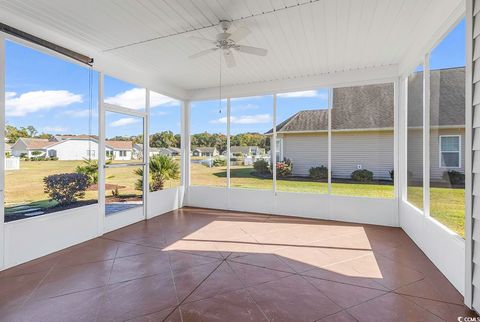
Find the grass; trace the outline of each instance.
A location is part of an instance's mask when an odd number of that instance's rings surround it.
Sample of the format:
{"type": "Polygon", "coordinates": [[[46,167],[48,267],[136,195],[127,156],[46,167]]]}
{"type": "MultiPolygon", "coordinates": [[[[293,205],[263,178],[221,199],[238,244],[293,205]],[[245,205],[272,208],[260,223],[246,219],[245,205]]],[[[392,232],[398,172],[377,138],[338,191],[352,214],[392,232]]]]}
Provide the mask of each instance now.
{"type": "MultiPolygon", "coordinates": [[[[459,235],[464,239],[465,225],[465,202],[464,204],[465,193],[464,189],[440,188],[430,187],[430,216],[446,226],[459,235]]],[[[408,187],[407,192],[407,200],[419,209],[423,210],[423,187],[408,187]]]]}
{"type": "MultiPolygon", "coordinates": [[[[430,202],[431,210],[431,216],[464,238],[464,218],[465,214],[464,199],[464,189],[437,188],[431,188],[430,202]]],[[[394,198],[394,189],[393,185],[373,184],[332,183],[332,194],[336,195],[381,198],[394,198]]],[[[250,175],[253,171],[252,167],[238,166],[231,166],[231,187],[236,188],[240,188],[263,189],[268,190],[273,188],[273,182],[271,178],[262,178],[250,175]]],[[[215,186],[224,187],[227,185],[226,174],[226,167],[209,168],[200,164],[191,164],[192,171],[191,176],[192,185],[201,186],[215,186]]],[[[291,180],[285,180],[279,179],[277,182],[277,190],[287,192],[328,193],[328,188],[326,182],[291,180]]],[[[420,209],[422,208],[423,200],[421,187],[409,187],[408,190],[409,201],[420,209]]]]}
{"type": "MultiPolygon", "coordinates": [[[[6,215],[11,207],[21,204],[27,204],[36,208],[46,208],[54,206],[55,202],[48,201],[48,196],[43,191],[43,178],[48,175],[62,173],[70,173],[75,171],[76,166],[82,164],[82,161],[21,161],[21,170],[11,171],[6,171],[5,184],[5,199],[6,215]]],[[[431,216],[463,237],[464,233],[464,189],[431,188],[431,216]]],[[[369,184],[332,183],[332,194],[337,195],[383,198],[393,198],[394,190],[392,185],[369,184]]],[[[271,190],[273,186],[272,178],[262,178],[251,175],[252,167],[238,166],[231,166],[231,186],[235,188],[245,188],[271,190]]],[[[203,186],[216,186],[225,187],[227,183],[226,178],[226,167],[209,168],[200,164],[191,164],[191,175],[192,185],[203,186]]],[[[141,192],[135,189],[135,182],[139,177],[133,173],[134,167],[110,168],[106,171],[107,176],[106,183],[119,186],[120,195],[134,195],[141,196],[141,192]]],[[[325,194],[329,192],[326,182],[285,180],[279,179],[277,185],[277,191],[315,193],[325,194]]],[[[421,187],[408,187],[408,200],[421,209],[423,200],[421,187]]],[[[97,191],[87,191],[85,200],[97,200],[97,191]]],[[[172,180],[166,183],[166,189],[180,184],[179,180],[172,180]]],[[[111,195],[111,189],[106,191],[107,197],[111,195]]]]}

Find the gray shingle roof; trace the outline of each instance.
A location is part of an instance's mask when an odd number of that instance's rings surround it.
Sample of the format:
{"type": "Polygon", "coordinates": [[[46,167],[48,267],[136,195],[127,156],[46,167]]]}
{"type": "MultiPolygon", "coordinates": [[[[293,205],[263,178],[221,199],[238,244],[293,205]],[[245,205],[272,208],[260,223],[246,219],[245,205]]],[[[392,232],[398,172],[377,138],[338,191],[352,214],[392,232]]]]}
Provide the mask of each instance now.
{"type": "MultiPolygon", "coordinates": [[[[372,85],[339,88],[333,89],[332,124],[332,130],[367,129],[376,129],[393,128],[394,122],[394,91],[393,84],[377,84],[372,85]]],[[[431,71],[431,124],[445,126],[465,124],[464,112],[465,108],[465,68],[452,68],[431,71]]],[[[277,132],[297,132],[326,131],[328,127],[328,112],[325,108],[317,110],[307,110],[298,112],[277,126],[277,132]]],[[[409,124],[413,126],[421,126],[422,88],[421,90],[422,74],[420,71],[409,81],[409,124]]],[[[271,129],[266,133],[272,133],[271,129]]]]}

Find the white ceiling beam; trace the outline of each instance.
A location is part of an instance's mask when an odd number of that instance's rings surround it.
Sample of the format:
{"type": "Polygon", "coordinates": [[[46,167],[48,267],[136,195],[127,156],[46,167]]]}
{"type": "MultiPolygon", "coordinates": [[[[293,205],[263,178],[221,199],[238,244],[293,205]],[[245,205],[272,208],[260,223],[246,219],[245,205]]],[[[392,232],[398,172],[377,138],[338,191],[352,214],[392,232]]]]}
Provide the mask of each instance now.
{"type": "MultiPolygon", "coordinates": [[[[137,86],[147,88],[161,94],[169,96],[176,99],[186,99],[186,91],[179,87],[166,82],[153,73],[140,70],[130,63],[119,58],[114,53],[102,52],[88,45],[70,37],[66,37],[55,31],[46,28],[20,17],[0,11],[0,20],[3,23],[69,49],[83,54],[93,58],[94,62],[93,69],[108,75],[133,84],[137,86]]],[[[5,34],[6,38],[14,40],[19,43],[64,59],[86,66],[67,57],[42,47],[38,46],[5,34]]]]}
{"type": "MultiPolygon", "coordinates": [[[[391,65],[379,67],[359,69],[355,70],[324,74],[315,76],[272,81],[222,87],[222,97],[244,97],[289,92],[308,90],[329,87],[342,87],[391,82],[399,75],[398,70],[398,65],[391,65]]],[[[197,89],[188,91],[187,93],[189,100],[206,100],[219,98],[219,87],[211,87],[213,88],[197,89]]]]}

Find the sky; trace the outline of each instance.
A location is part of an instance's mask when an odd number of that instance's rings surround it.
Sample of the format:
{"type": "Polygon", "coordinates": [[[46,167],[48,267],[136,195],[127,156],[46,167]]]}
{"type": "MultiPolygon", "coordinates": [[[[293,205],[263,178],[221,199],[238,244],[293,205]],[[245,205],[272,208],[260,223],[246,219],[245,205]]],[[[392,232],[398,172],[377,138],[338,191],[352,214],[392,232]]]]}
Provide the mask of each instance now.
{"type": "MultiPolygon", "coordinates": [[[[37,51],[7,40],[6,45],[6,123],[19,127],[33,125],[40,133],[59,134],[98,134],[97,85],[99,75],[87,68],[37,51]]],[[[237,98],[231,99],[231,133],[257,132],[264,133],[272,128],[273,116],[273,95],[237,98]]],[[[462,20],[431,52],[430,65],[432,69],[465,66],[465,20],[462,20]]],[[[305,91],[277,94],[277,124],[302,110],[323,109],[328,107],[328,89],[314,89],[305,91]]],[[[205,132],[226,134],[226,100],[220,108],[218,100],[193,102],[191,114],[191,129],[193,134],[205,132]]],[[[151,93],[150,133],[168,130],[180,134],[180,103],[172,98],[156,93],[151,93]]],[[[104,94],[105,102],[140,110],[145,110],[145,90],[137,86],[105,75],[104,94]]],[[[143,131],[141,119],[124,115],[109,113],[106,117],[106,137],[139,135],[143,131]]]]}

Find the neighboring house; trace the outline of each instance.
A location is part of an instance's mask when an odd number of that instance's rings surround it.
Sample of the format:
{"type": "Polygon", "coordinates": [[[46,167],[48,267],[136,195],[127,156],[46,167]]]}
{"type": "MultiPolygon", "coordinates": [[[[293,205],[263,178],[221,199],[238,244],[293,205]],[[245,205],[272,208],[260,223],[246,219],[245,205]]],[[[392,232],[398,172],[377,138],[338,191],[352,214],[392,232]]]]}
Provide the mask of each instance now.
{"type": "Polygon", "coordinates": [[[199,147],[201,148],[197,148],[192,151],[192,155],[194,156],[207,157],[218,156],[219,154],[218,150],[214,147],[199,147]]]}
{"type": "MultiPolygon", "coordinates": [[[[149,156],[160,155],[176,156],[180,155],[180,149],[171,147],[167,148],[162,148],[150,147],[149,150],[149,156]]],[[[133,148],[134,150],[134,155],[136,154],[141,155],[142,152],[143,154],[143,144],[134,144],[133,148]]]]}
{"type": "Polygon", "coordinates": [[[131,141],[106,141],[105,143],[106,149],[106,153],[108,157],[113,158],[113,160],[121,161],[125,161],[132,160],[133,158],[133,142],[131,141]]]}
{"type": "Polygon", "coordinates": [[[12,153],[11,144],[7,143],[5,143],[5,155],[11,155],[12,153]]]}
{"type": "Polygon", "coordinates": [[[231,156],[244,156],[242,157],[252,156],[252,157],[265,155],[265,149],[261,148],[257,146],[231,146],[230,149],[231,156]]]}
{"type": "MultiPolygon", "coordinates": [[[[18,139],[16,143],[11,148],[13,156],[22,157],[20,156],[33,157],[55,157],[61,160],[69,160],[98,159],[99,152],[98,140],[96,137],[85,135],[79,135],[77,136],[56,136],[51,139],[23,138],[18,139]]],[[[133,145],[131,141],[106,141],[105,145],[106,157],[116,160],[131,160],[133,153],[133,145]]]]}
{"type": "Polygon", "coordinates": [[[25,156],[27,157],[42,156],[46,156],[47,147],[55,143],[47,139],[27,138],[20,138],[11,146],[12,155],[16,157],[21,157],[25,156]]]}
{"type": "MultiPolygon", "coordinates": [[[[390,179],[389,171],[394,168],[394,91],[393,84],[372,85],[340,88],[333,89],[331,117],[332,135],[331,152],[332,178],[349,178],[352,172],[360,168],[373,171],[375,179],[390,179]]],[[[430,161],[431,167],[430,176],[432,181],[443,182],[443,173],[451,169],[464,173],[464,159],[461,154],[464,150],[465,110],[465,68],[448,69],[431,71],[431,109],[430,122],[431,126],[430,161]]],[[[299,111],[276,127],[277,139],[276,146],[277,160],[290,159],[293,164],[293,175],[307,176],[311,167],[328,164],[328,109],[299,111]]],[[[422,170],[422,94],[420,83],[409,83],[409,89],[408,168],[414,178],[421,178],[422,170]]],[[[416,77],[414,82],[421,82],[423,77],[416,77]]],[[[273,134],[271,129],[266,135],[273,134]]]]}
{"type": "Polygon", "coordinates": [[[180,156],[181,154],[181,150],[180,148],[172,147],[167,148],[171,151],[171,155],[174,156],[180,156]]]}

